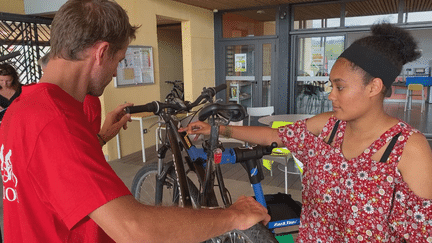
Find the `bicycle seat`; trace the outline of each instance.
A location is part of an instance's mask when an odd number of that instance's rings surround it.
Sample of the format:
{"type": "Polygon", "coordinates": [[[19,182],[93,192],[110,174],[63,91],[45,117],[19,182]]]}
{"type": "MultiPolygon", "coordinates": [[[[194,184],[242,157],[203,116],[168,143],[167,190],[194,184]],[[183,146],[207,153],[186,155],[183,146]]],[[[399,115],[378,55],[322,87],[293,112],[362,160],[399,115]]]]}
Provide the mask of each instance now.
{"type": "Polygon", "coordinates": [[[218,115],[224,117],[224,118],[234,122],[244,120],[247,114],[246,110],[242,105],[238,104],[229,104],[211,103],[206,106],[199,112],[198,117],[200,121],[203,121],[213,115],[218,115]]]}

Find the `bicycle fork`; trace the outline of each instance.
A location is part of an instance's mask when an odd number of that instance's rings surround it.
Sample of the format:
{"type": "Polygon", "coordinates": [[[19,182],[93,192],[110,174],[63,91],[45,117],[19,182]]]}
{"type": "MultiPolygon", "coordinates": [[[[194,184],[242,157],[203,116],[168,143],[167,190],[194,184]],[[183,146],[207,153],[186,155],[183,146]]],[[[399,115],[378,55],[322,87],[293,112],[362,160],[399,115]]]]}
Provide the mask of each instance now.
{"type": "Polygon", "coordinates": [[[251,159],[242,162],[238,162],[244,167],[247,172],[249,179],[249,180],[252,185],[255,195],[256,200],[266,208],[268,208],[267,207],[262,187],[261,182],[264,178],[262,168],[259,163],[257,159],[251,159]]]}
{"type": "Polygon", "coordinates": [[[163,161],[169,148],[166,144],[162,144],[164,145],[158,149],[158,167],[156,180],[155,201],[155,205],[161,205],[162,201],[163,193],[163,183],[165,180],[167,176],[169,168],[169,166],[163,166],[163,161]]]}

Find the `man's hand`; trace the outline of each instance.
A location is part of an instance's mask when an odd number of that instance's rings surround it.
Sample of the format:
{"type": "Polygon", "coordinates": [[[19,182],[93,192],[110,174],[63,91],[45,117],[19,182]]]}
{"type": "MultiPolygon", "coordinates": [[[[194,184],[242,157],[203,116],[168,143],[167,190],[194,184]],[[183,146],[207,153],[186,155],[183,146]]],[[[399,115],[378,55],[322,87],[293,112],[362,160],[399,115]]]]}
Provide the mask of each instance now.
{"type": "Polygon", "coordinates": [[[240,196],[234,204],[230,206],[227,210],[232,210],[232,212],[235,228],[241,230],[245,230],[251,227],[257,223],[260,222],[266,225],[270,220],[270,216],[266,208],[265,208],[259,203],[251,197],[240,196]]]}
{"type": "Polygon", "coordinates": [[[117,135],[122,127],[126,130],[127,128],[127,122],[133,121],[131,119],[131,115],[127,113],[124,112],[124,108],[128,107],[129,106],[133,106],[133,104],[131,103],[126,103],[118,106],[112,111],[107,114],[103,125],[99,133],[99,136],[106,142],[107,142],[117,135]]]}

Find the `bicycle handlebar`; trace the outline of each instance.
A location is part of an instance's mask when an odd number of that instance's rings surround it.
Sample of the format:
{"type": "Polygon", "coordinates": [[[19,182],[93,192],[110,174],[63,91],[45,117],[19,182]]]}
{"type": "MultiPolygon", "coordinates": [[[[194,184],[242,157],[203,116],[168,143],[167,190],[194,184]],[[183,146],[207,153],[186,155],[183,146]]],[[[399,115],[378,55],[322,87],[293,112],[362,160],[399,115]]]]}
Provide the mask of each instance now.
{"type": "Polygon", "coordinates": [[[154,101],[154,102],[149,103],[145,105],[133,106],[126,107],[125,109],[124,109],[126,113],[130,113],[130,114],[142,112],[153,112],[157,110],[157,105],[158,103],[154,101]]]}
{"type": "MultiPolygon", "coordinates": [[[[230,148],[223,150],[222,155],[221,164],[232,163],[232,164],[249,160],[254,159],[261,159],[265,155],[271,154],[273,149],[277,147],[277,143],[273,142],[271,145],[267,146],[256,145],[256,146],[244,148],[230,148]]],[[[198,158],[202,158],[203,160],[207,160],[207,155],[202,148],[199,149],[193,146],[187,150],[190,157],[193,161],[197,160],[198,158]]]]}
{"type": "Polygon", "coordinates": [[[277,147],[277,143],[273,142],[271,145],[267,146],[263,146],[257,145],[253,147],[247,147],[243,148],[243,147],[234,148],[236,159],[237,162],[246,161],[252,159],[261,159],[264,155],[268,155],[271,154],[273,149],[277,147]]]}
{"type": "Polygon", "coordinates": [[[187,111],[191,109],[200,104],[202,100],[206,100],[206,101],[210,100],[219,92],[227,88],[227,84],[223,84],[216,87],[204,88],[200,95],[193,103],[185,104],[162,103],[158,101],[154,101],[144,105],[126,107],[124,110],[125,112],[130,114],[144,112],[152,112],[156,114],[160,112],[161,110],[166,108],[170,108],[174,109],[178,111],[187,110],[187,111]]]}

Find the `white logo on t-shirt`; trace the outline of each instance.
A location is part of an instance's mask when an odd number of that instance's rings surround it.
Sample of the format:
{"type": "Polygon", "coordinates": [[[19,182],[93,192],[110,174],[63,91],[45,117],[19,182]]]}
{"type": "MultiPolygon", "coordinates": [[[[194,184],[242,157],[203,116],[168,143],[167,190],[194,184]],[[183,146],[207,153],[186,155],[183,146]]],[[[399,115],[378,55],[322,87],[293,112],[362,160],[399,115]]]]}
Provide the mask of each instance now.
{"type": "Polygon", "coordinates": [[[18,181],[16,177],[13,172],[13,169],[11,161],[12,152],[10,149],[4,157],[4,145],[2,145],[0,149],[1,170],[2,174],[3,186],[3,200],[14,201],[18,201],[18,196],[16,188],[18,181]],[[5,188],[5,183],[10,181],[13,182],[13,187],[6,187],[8,186],[7,184],[5,188]]]}

